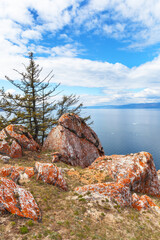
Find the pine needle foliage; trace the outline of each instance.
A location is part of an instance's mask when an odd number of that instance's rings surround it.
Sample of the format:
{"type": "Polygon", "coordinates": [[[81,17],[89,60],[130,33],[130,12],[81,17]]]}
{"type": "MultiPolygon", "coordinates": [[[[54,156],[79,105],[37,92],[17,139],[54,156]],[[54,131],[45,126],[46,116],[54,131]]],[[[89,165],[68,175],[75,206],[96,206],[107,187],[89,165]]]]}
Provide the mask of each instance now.
{"type": "MultiPolygon", "coordinates": [[[[10,124],[21,124],[27,127],[29,132],[30,132],[35,140],[41,142],[43,145],[43,142],[48,133],[48,129],[52,128],[56,124],[59,117],[63,114],[69,112],[69,113],[73,112],[74,113],[79,114],[83,105],[82,103],[78,104],[79,100],[77,96],[72,94],[68,96],[64,95],[58,102],[54,101],[50,101],[59,93],[55,93],[60,84],[58,84],[53,87],[52,88],[50,82],[54,76],[53,71],[50,71],[45,78],[41,79],[41,73],[43,69],[39,67],[39,65],[35,63],[32,51],[29,54],[29,64],[30,65],[26,66],[24,64],[25,72],[19,72],[18,70],[14,69],[20,76],[21,80],[17,82],[6,76],[5,77],[10,83],[20,90],[21,94],[14,94],[6,92],[4,88],[0,88],[0,108],[5,112],[6,116],[0,116],[0,130],[10,124]],[[53,116],[54,109],[56,113],[54,118],[54,114],[53,116]]],[[[91,117],[88,117],[83,119],[86,120],[91,117]]]]}

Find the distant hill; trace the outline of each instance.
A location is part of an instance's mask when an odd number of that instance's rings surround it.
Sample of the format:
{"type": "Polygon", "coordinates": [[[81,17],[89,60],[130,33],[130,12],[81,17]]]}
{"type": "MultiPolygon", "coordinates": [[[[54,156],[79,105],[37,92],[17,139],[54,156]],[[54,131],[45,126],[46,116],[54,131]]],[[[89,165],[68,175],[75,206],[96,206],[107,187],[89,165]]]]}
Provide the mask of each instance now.
{"type": "Polygon", "coordinates": [[[84,108],[91,109],[145,109],[160,108],[160,103],[140,103],[138,104],[134,104],[118,105],[110,105],[94,106],[87,106],[84,108]]]}

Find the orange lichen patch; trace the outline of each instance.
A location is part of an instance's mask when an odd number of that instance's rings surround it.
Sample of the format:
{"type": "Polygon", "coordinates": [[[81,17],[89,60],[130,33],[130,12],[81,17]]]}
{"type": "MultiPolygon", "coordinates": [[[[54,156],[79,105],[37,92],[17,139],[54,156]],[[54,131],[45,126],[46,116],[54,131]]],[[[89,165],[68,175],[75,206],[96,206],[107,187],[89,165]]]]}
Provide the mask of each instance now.
{"type": "Polygon", "coordinates": [[[132,196],[132,207],[139,211],[144,210],[148,210],[153,209],[159,212],[160,212],[160,208],[153,202],[151,198],[146,195],[144,195],[140,197],[135,193],[132,196]]]}
{"type": "Polygon", "coordinates": [[[53,161],[62,161],[68,164],[75,166],[88,167],[97,157],[105,155],[100,142],[95,132],[78,116],[74,114],[65,114],[61,116],[58,122],[58,126],[52,129],[45,141],[43,146],[43,150],[57,151],[59,155],[53,157],[53,161]]]}
{"type": "Polygon", "coordinates": [[[0,171],[0,176],[5,177],[9,177],[14,181],[17,183],[20,180],[21,174],[25,173],[28,177],[28,178],[32,177],[35,173],[34,172],[34,168],[32,167],[25,167],[27,168],[20,166],[14,166],[8,165],[6,166],[1,168],[0,171]]]}
{"type": "Polygon", "coordinates": [[[20,177],[20,173],[16,170],[13,170],[10,176],[10,177],[13,181],[17,183],[20,177]]]}
{"type": "Polygon", "coordinates": [[[31,135],[27,130],[26,128],[20,125],[12,125],[14,124],[7,126],[5,129],[10,136],[18,140],[18,141],[23,148],[26,149],[33,151],[37,151],[40,147],[39,146],[34,140],[31,135]]]}
{"type": "Polygon", "coordinates": [[[132,201],[130,189],[122,184],[116,183],[99,183],[97,184],[87,185],[83,187],[79,187],[74,190],[79,194],[83,194],[83,197],[87,198],[96,199],[108,196],[112,201],[116,201],[120,206],[130,206],[131,204],[131,199],[132,201]],[[86,194],[89,192],[91,194],[86,194]]]}
{"type": "Polygon", "coordinates": [[[30,179],[33,175],[34,177],[35,171],[34,173],[34,168],[32,167],[26,167],[25,171],[24,171],[28,176],[30,179]]]}
{"type": "Polygon", "coordinates": [[[5,177],[9,176],[10,175],[12,170],[12,166],[11,165],[7,165],[7,166],[1,168],[0,171],[0,176],[5,177]]]}
{"type": "Polygon", "coordinates": [[[89,169],[101,170],[105,171],[109,175],[117,182],[119,182],[125,185],[130,187],[131,190],[138,192],[146,193],[155,196],[159,197],[160,195],[160,186],[155,166],[153,160],[153,159],[151,154],[146,152],[142,152],[140,153],[133,154],[127,155],[118,155],[106,156],[96,159],[89,167],[89,169]]]}
{"type": "Polygon", "coordinates": [[[22,157],[22,149],[20,145],[14,140],[11,145],[10,150],[10,154],[9,152],[10,157],[14,158],[18,158],[22,157]]]}
{"type": "Polygon", "coordinates": [[[39,209],[31,193],[20,187],[11,180],[0,177],[0,210],[4,211],[5,210],[9,211],[10,213],[15,214],[22,217],[30,218],[36,221],[41,220],[41,214],[39,209]]]}
{"type": "Polygon", "coordinates": [[[66,191],[68,190],[66,182],[63,177],[60,169],[52,164],[46,163],[44,163],[36,162],[35,167],[38,173],[37,178],[37,180],[41,180],[46,183],[55,185],[66,191]]]}
{"type": "Polygon", "coordinates": [[[0,132],[0,150],[1,152],[6,154],[13,158],[18,158],[22,156],[22,148],[25,149],[27,149],[31,151],[36,151],[40,149],[40,146],[35,142],[30,133],[27,132],[26,128],[22,127],[24,126],[16,125],[10,125],[8,126],[0,132]]]}

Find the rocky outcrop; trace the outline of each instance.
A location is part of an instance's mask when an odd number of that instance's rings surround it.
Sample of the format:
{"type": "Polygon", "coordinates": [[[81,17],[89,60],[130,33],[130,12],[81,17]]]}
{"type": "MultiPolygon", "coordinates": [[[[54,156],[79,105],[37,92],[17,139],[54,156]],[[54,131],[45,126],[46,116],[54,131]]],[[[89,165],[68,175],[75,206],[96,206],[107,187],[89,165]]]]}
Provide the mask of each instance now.
{"type": "Polygon", "coordinates": [[[128,187],[118,183],[99,183],[97,184],[88,185],[81,187],[79,187],[75,189],[75,192],[84,196],[85,196],[86,199],[90,199],[95,200],[106,197],[110,199],[111,201],[115,201],[121,206],[130,206],[132,198],[130,190],[128,187]]]}
{"type": "Polygon", "coordinates": [[[14,182],[19,183],[20,183],[27,179],[27,180],[33,176],[35,174],[34,169],[33,167],[24,167],[16,166],[6,165],[6,166],[1,168],[0,171],[0,176],[3,177],[10,177],[14,182]]]}
{"type": "Polygon", "coordinates": [[[28,191],[19,186],[11,180],[4,178],[0,177],[0,211],[2,212],[7,211],[13,214],[15,214],[21,217],[30,218],[36,221],[40,221],[41,219],[41,214],[39,209],[31,193],[28,191]]]}
{"type": "Polygon", "coordinates": [[[95,132],[78,116],[74,114],[65,114],[58,120],[58,126],[52,129],[45,141],[43,146],[43,150],[57,151],[60,155],[54,156],[55,161],[58,161],[58,159],[68,164],[75,166],[77,165],[83,167],[87,167],[97,158],[104,155],[104,152],[100,142],[95,132]]]}
{"type": "Polygon", "coordinates": [[[27,181],[33,176],[36,174],[37,174],[37,180],[41,180],[46,183],[54,185],[64,190],[67,190],[67,185],[62,175],[60,168],[57,167],[52,164],[48,163],[44,163],[36,162],[35,165],[35,169],[32,167],[26,167],[16,166],[6,165],[6,166],[1,168],[0,171],[0,177],[9,177],[16,183],[20,184],[27,181]]]}
{"type": "Polygon", "coordinates": [[[89,168],[90,169],[97,169],[105,171],[117,182],[129,187],[132,191],[144,193],[154,196],[160,197],[160,186],[156,170],[153,159],[151,154],[146,152],[141,152],[139,153],[127,155],[118,155],[106,156],[96,159],[89,168]]]}
{"type": "Polygon", "coordinates": [[[60,168],[57,167],[52,164],[48,163],[44,163],[36,162],[35,167],[36,170],[38,174],[37,176],[37,180],[41,180],[46,183],[50,184],[55,185],[60,188],[66,191],[67,189],[67,185],[62,175],[60,168]]]}
{"type": "Polygon", "coordinates": [[[23,150],[24,149],[32,151],[37,151],[41,148],[40,147],[34,140],[31,135],[27,130],[26,128],[20,125],[13,125],[13,124],[8,126],[1,131],[0,132],[0,151],[1,153],[6,154],[13,158],[17,158],[22,156],[23,150]]]}
{"type": "Polygon", "coordinates": [[[151,198],[146,195],[139,196],[135,193],[131,194],[130,188],[122,184],[116,183],[99,183],[97,184],[88,185],[81,187],[76,187],[75,192],[84,198],[84,199],[94,201],[103,200],[103,202],[105,202],[109,203],[109,207],[121,206],[122,207],[131,207],[139,211],[151,210],[155,212],[160,213],[160,207],[159,207],[153,202],[151,198]],[[107,201],[104,200],[106,199],[107,201]]]}
{"type": "Polygon", "coordinates": [[[135,193],[132,196],[131,191],[149,194],[153,196],[160,197],[160,186],[155,166],[153,160],[152,155],[146,152],[135,153],[137,154],[125,155],[117,155],[107,156],[101,157],[95,160],[87,169],[94,170],[98,170],[106,172],[115,182],[92,184],[77,188],[75,190],[78,194],[82,194],[86,199],[89,198],[93,200],[103,198],[106,196],[108,198],[112,201],[116,201],[121,206],[131,206],[139,211],[142,210],[152,209],[159,213],[160,213],[160,208],[156,206],[153,202],[148,196],[144,195],[140,197],[135,193]]]}

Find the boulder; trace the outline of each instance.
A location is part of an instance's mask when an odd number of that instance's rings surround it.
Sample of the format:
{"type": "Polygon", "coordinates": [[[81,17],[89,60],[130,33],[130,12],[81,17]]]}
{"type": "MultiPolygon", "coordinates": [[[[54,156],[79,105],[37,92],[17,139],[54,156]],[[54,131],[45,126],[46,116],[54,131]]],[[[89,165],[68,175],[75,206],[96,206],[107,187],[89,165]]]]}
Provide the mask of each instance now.
{"type": "Polygon", "coordinates": [[[74,189],[78,194],[82,194],[86,199],[103,199],[104,197],[109,198],[112,202],[116,201],[121,207],[127,206],[131,206],[139,211],[144,210],[154,210],[160,214],[160,208],[153,202],[151,198],[146,195],[138,196],[135,192],[132,196],[131,191],[149,194],[153,196],[160,197],[160,185],[157,174],[155,166],[153,160],[152,155],[146,152],[141,152],[136,154],[124,155],[118,155],[106,156],[100,157],[93,162],[88,168],[88,170],[99,170],[106,173],[112,178],[114,182],[106,183],[102,183],[87,185],[74,189]]]}
{"type": "Polygon", "coordinates": [[[160,197],[160,183],[159,183],[157,174],[153,159],[151,154],[146,152],[141,152],[139,153],[127,155],[117,155],[107,156],[101,157],[95,160],[89,168],[90,169],[97,169],[105,171],[117,182],[129,187],[132,191],[144,193],[154,196],[160,197]]]}
{"type": "Polygon", "coordinates": [[[7,156],[0,155],[0,160],[4,161],[2,162],[6,164],[9,163],[10,158],[11,157],[7,156]]]}
{"type": "Polygon", "coordinates": [[[150,210],[160,213],[160,207],[159,207],[153,202],[151,198],[146,195],[138,196],[135,192],[132,196],[132,207],[139,211],[150,210]]]}
{"type": "Polygon", "coordinates": [[[22,183],[25,179],[25,181],[32,177],[35,173],[34,172],[34,168],[32,167],[23,167],[7,165],[6,166],[1,168],[0,171],[0,176],[3,177],[10,177],[13,181],[17,183],[22,183]]]}
{"type": "Polygon", "coordinates": [[[11,180],[4,178],[0,177],[0,210],[3,214],[4,211],[7,211],[13,214],[15,214],[21,217],[29,218],[34,220],[35,221],[40,221],[41,219],[41,213],[31,193],[28,191],[19,186],[11,180]]]}
{"type": "Polygon", "coordinates": [[[22,156],[23,150],[24,149],[32,151],[37,151],[41,148],[40,147],[34,140],[31,135],[27,130],[26,128],[20,125],[14,125],[12,124],[8,126],[1,131],[0,132],[0,152],[4,154],[6,154],[13,158],[17,158],[22,156]]]}
{"type": "Polygon", "coordinates": [[[85,198],[88,199],[95,200],[106,197],[107,198],[108,198],[108,196],[111,201],[115,201],[121,206],[131,206],[132,198],[132,196],[129,187],[122,185],[124,184],[114,183],[100,183],[96,184],[86,185],[82,187],[77,187],[75,190],[75,192],[81,195],[85,198]]]}
{"type": "Polygon", "coordinates": [[[45,141],[42,150],[46,150],[57,151],[59,155],[54,156],[55,162],[58,159],[68,164],[75,166],[87,167],[97,158],[104,155],[104,152],[100,142],[96,134],[78,115],[72,114],[64,114],[60,118],[56,127],[52,129],[45,141]]]}
{"type": "Polygon", "coordinates": [[[44,163],[36,162],[35,167],[36,170],[38,174],[37,176],[37,180],[41,180],[46,183],[50,184],[55,185],[64,190],[67,191],[67,185],[62,175],[60,168],[57,167],[52,164],[48,163],[44,163]]]}

